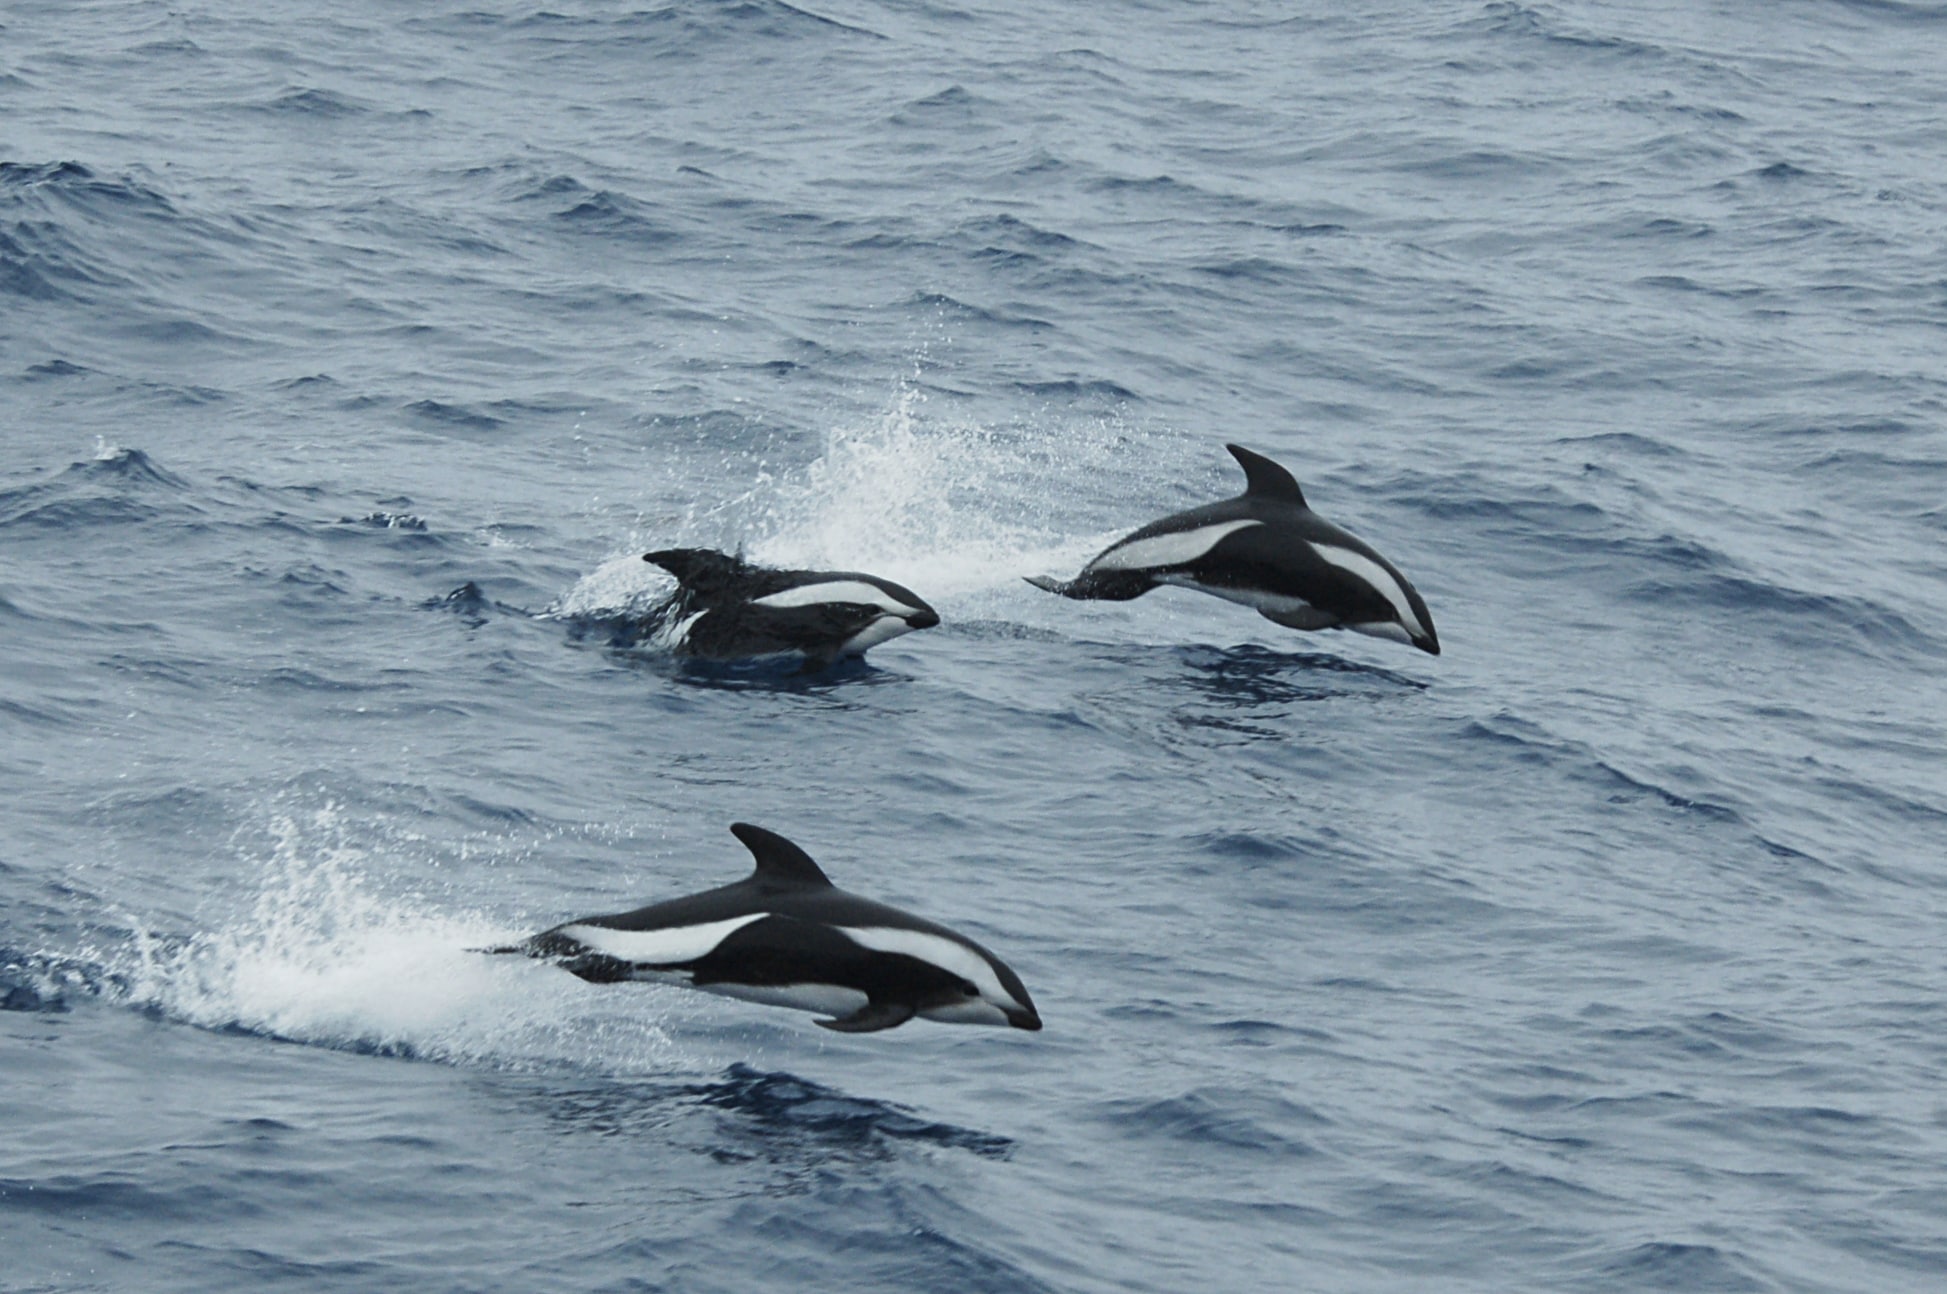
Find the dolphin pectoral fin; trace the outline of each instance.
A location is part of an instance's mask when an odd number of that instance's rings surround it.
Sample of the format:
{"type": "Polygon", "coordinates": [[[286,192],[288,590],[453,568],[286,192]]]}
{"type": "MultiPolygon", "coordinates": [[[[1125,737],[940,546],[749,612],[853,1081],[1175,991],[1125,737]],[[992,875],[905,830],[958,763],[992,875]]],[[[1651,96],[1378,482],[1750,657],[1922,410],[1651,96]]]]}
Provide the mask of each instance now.
{"type": "Polygon", "coordinates": [[[1302,607],[1289,611],[1259,610],[1264,618],[1285,627],[1308,631],[1329,628],[1340,624],[1340,617],[1330,612],[1310,607],[1302,607]]]}
{"type": "Polygon", "coordinates": [[[913,1018],[916,1013],[914,1006],[893,1002],[880,1001],[868,1003],[852,1014],[839,1018],[813,1020],[819,1026],[839,1032],[854,1033],[874,1032],[893,1028],[913,1018]]]}
{"type": "Polygon", "coordinates": [[[818,674],[830,668],[839,658],[840,654],[836,649],[828,650],[807,650],[803,652],[804,658],[798,669],[793,672],[799,676],[818,674]]]}
{"type": "Polygon", "coordinates": [[[1051,576],[1029,576],[1023,578],[1030,584],[1042,590],[1060,595],[1066,595],[1067,582],[1059,580],[1051,576]]]}

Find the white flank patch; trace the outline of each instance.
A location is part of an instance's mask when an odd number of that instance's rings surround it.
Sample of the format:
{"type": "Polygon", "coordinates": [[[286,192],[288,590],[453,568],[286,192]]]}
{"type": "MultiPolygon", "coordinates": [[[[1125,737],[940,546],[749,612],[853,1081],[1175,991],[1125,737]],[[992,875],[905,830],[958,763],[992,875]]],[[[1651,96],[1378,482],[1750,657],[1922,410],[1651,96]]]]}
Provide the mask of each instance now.
{"type": "Polygon", "coordinates": [[[1011,1004],[1018,1009],[1026,1009],[1003,986],[987,961],[969,948],[943,937],[920,931],[885,927],[850,928],[834,927],[861,946],[876,951],[906,955],[938,967],[971,983],[991,1002],[1011,1004]]]}
{"type": "Polygon", "coordinates": [[[1111,549],[1089,564],[1092,570],[1145,570],[1177,566],[1192,562],[1205,555],[1225,537],[1244,528],[1264,524],[1256,519],[1242,519],[1136,540],[1111,549]]]}
{"type": "Polygon", "coordinates": [[[923,1018],[944,1023],[1000,1026],[1005,1027],[1012,1023],[1007,1015],[998,1007],[983,999],[971,999],[965,1001],[921,1010],[918,1014],[923,1018]]]}
{"type": "Polygon", "coordinates": [[[684,645],[690,630],[703,615],[707,614],[707,610],[691,613],[673,625],[667,625],[657,633],[656,638],[658,645],[668,648],[676,648],[684,645]]]}
{"type": "Polygon", "coordinates": [[[756,912],[721,921],[695,925],[636,931],[581,924],[563,927],[560,932],[576,940],[592,951],[636,964],[667,965],[692,961],[707,955],[735,931],[771,914],[756,912]]]}
{"type": "Polygon", "coordinates": [[[1415,646],[1414,640],[1404,627],[1396,623],[1388,621],[1346,625],[1353,632],[1415,646]]]}
{"type": "MultiPolygon", "coordinates": [[[[1361,578],[1383,596],[1394,608],[1401,624],[1405,626],[1412,638],[1430,637],[1413,611],[1409,600],[1399,582],[1383,566],[1354,551],[1315,543],[1312,548],[1320,558],[1361,578]]],[[[1354,624],[1346,627],[1358,629],[1354,624]]]]}
{"type": "Polygon", "coordinates": [[[1160,583],[1193,590],[1247,606],[1260,611],[1287,613],[1312,609],[1311,604],[1303,599],[1259,590],[1234,588],[1203,584],[1184,574],[1169,574],[1158,577],[1160,583]]]}
{"type": "Polygon", "coordinates": [[[842,1018],[862,1009],[869,1001],[868,995],[862,991],[844,986],[819,983],[806,983],[776,986],[759,986],[720,982],[693,986],[705,992],[751,1002],[819,1013],[842,1018]]]}
{"type": "Polygon", "coordinates": [[[858,655],[870,648],[891,639],[913,631],[912,627],[906,620],[895,615],[887,615],[879,618],[844,643],[840,653],[847,655],[858,655]]]}
{"type": "Polygon", "coordinates": [[[859,580],[840,580],[801,585],[753,600],[753,605],[781,608],[793,608],[828,603],[847,603],[877,606],[892,614],[903,616],[919,613],[920,608],[903,603],[875,585],[859,580]]]}

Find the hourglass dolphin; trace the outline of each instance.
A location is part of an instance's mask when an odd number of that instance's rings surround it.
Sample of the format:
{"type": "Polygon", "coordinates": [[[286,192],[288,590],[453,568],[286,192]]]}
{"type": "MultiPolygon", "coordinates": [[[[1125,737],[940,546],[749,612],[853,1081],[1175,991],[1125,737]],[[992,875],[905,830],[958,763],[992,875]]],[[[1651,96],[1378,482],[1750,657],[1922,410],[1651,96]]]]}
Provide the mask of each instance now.
{"type": "Polygon", "coordinates": [[[1247,486],[1242,495],[1160,519],[1115,542],[1067,582],[1044,576],[1029,578],[1035,586],[1073,599],[1130,600],[1164,584],[1186,587],[1249,606],[1279,625],[1301,630],[1341,628],[1407,643],[1436,656],[1441,651],[1432,619],[1422,598],[1397,567],[1364,542],[1310,510],[1294,477],[1278,463],[1233,443],[1225,446],[1246,472],[1247,486]]]}
{"type": "Polygon", "coordinates": [[[515,945],[491,950],[549,960],[592,984],[642,980],[676,984],[739,999],[823,1013],[814,1023],[843,1033],[890,1029],[914,1018],[1039,1030],[1042,1022],[1018,975],[980,944],[936,923],[837,889],[804,851],[781,835],[738,822],[729,828],[755,857],[755,870],[740,882],[618,914],[581,918],[552,928],[515,945]]]}
{"type": "Polygon", "coordinates": [[[675,576],[679,585],[665,613],[668,646],[684,655],[713,660],[732,660],[794,652],[803,654],[806,669],[819,669],[905,633],[939,625],[939,615],[912,591],[881,577],[855,572],[781,570],[750,564],[737,557],[705,549],[671,549],[645,554],[644,559],[675,576]]]}

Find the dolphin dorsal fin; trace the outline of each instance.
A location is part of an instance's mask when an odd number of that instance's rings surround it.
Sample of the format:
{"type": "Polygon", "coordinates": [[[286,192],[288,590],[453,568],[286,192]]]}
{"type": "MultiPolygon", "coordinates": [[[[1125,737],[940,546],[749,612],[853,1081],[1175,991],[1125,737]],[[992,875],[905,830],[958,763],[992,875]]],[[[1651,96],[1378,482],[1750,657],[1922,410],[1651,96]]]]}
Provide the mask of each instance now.
{"type": "Polygon", "coordinates": [[[1236,444],[1227,444],[1226,447],[1243,469],[1247,478],[1246,496],[1287,501],[1308,507],[1297,482],[1289,471],[1272,460],[1236,444]]]}
{"type": "Polygon", "coordinates": [[[716,587],[745,573],[746,565],[740,558],[708,549],[692,548],[678,548],[645,553],[643,561],[660,567],[676,578],[686,588],[716,587]]]}
{"type": "Polygon", "coordinates": [[[777,885],[831,887],[832,883],[813,860],[797,845],[776,833],[745,823],[733,823],[729,829],[751,852],[757,864],[752,879],[764,884],[777,885]]]}

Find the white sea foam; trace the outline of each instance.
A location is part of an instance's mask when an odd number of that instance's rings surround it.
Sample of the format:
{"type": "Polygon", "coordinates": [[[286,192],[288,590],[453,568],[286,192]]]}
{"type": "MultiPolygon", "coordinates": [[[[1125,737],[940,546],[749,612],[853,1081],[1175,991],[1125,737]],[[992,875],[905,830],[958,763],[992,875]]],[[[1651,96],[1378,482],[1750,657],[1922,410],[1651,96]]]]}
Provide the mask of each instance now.
{"type": "Polygon", "coordinates": [[[594,571],[583,576],[548,609],[548,614],[563,618],[636,614],[646,613],[673,590],[674,582],[667,572],[641,559],[645,548],[633,547],[604,560],[594,571]]]}
{"type": "Polygon", "coordinates": [[[474,952],[524,936],[480,915],[377,893],[367,876],[382,871],[382,861],[351,842],[332,810],[274,823],[275,849],[263,864],[262,884],[246,909],[185,941],[144,934],[111,960],[131,1002],[206,1028],[233,1027],[303,1042],[513,1068],[585,1065],[613,1071],[662,1071],[676,1055],[658,1020],[657,989],[602,992],[552,968],[522,958],[474,952]]]}
{"type": "MultiPolygon", "coordinates": [[[[644,548],[694,545],[739,550],[752,562],[786,568],[865,571],[906,585],[942,612],[947,623],[997,618],[1051,626],[1131,620],[1121,604],[1061,604],[1024,584],[1024,575],[1073,573],[1120,536],[1157,516],[1172,455],[1162,451],[1114,417],[1062,417],[1055,426],[1033,419],[993,427],[937,409],[925,390],[904,381],[880,409],[831,426],[816,457],[802,466],[758,460],[743,452],[725,468],[723,494],[693,501],[683,520],[645,527],[562,596],[551,610],[562,616],[635,614],[646,610],[673,587],[667,576],[639,560],[644,548]],[[1132,477],[1127,463],[1143,463],[1146,470],[1132,477]]],[[[1142,616],[1165,641],[1180,637],[1167,607],[1148,607],[1142,616]]]]}
{"type": "Polygon", "coordinates": [[[771,564],[803,568],[864,570],[907,585],[933,603],[999,588],[1013,593],[1023,574],[1078,564],[1100,547],[1099,535],[1076,536],[1062,508],[1073,476],[1085,474],[1090,460],[1109,456],[1106,442],[1120,433],[1107,422],[1062,427],[1058,436],[1033,428],[997,429],[931,411],[925,391],[903,384],[883,411],[829,428],[821,454],[804,469],[780,473],[766,494],[752,498],[752,557],[771,564]]]}

